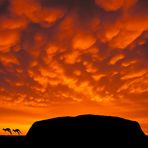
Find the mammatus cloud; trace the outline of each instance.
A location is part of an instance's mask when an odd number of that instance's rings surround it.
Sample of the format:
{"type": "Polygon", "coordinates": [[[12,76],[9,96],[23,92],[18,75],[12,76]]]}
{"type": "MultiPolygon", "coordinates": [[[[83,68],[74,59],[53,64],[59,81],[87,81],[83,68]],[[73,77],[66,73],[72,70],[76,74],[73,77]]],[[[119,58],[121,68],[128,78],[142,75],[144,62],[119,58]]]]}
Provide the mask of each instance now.
{"type": "Polygon", "coordinates": [[[1,103],[23,104],[27,106],[42,107],[48,107],[48,105],[63,104],[70,104],[77,103],[81,104],[90,103],[96,103],[99,105],[106,103],[112,103],[116,106],[125,106],[122,104],[127,103],[127,109],[129,104],[139,104],[139,108],[147,108],[148,86],[148,53],[147,49],[148,45],[148,12],[147,8],[148,4],[147,0],[24,0],[0,0],[0,76],[0,99],[1,103]]]}
{"type": "MultiPolygon", "coordinates": [[[[128,9],[132,7],[132,6],[136,6],[134,5],[139,1],[137,0],[105,0],[107,1],[99,0],[95,0],[96,4],[100,7],[104,9],[106,11],[111,11],[109,12],[114,11],[116,11],[120,9],[128,9]]],[[[143,0],[142,4],[144,2],[143,0]]]]}

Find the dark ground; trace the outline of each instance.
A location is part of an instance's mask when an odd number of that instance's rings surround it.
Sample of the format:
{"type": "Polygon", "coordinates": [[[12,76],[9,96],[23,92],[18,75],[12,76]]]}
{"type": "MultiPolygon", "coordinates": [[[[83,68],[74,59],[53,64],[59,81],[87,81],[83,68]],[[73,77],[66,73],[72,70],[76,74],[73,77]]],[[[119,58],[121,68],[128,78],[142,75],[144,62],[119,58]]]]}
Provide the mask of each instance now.
{"type": "Polygon", "coordinates": [[[5,136],[1,135],[0,138],[0,148],[3,146],[3,147],[6,146],[13,146],[11,147],[16,146],[21,146],[25,144],[25,136],[13,136],[3,135],[5,136]]]}
{"type": "MultiPolygon", "coordinates": [[[[8,148],[6,147],[11,148],[9,147],[14,148],[29,148],[30,146],[28,143],[27,145],[26,138],[25,136],[0,136],[0,148],[8,148]]],[[[148,144],[141,146],[136,146],[136,148],[148,148],[148,144]]],[[[104,146],[100,145],[102,146],[98,146],[98,148],[104,148],[104,146]]],[[[147,144],[148,142],[148,136],[146,138],[147,140],[147,144]]],[[[57,147],[51,146],[51,148],[55,148],[57,147]]],[[[43,143],[43,147],[41,146],[43,148],[45,147],[43,143]]],[[[95,147],[90,147],[90,148],[94,148],[95,147]]],[[[123,146],[118,147],[120,148],[123,146]]],[[[32,146],[33,148],[35,147],[33,146],[32,146]]],[[[68,147],[71,148],[73,147],[68,147]]],[[[133,148],[132,146],[131,148],[133,148]]],[[[59,144],[60,146],[60,143],[59,144]]],[[[40,148],[40,145],[39,146],[40,148]]],[[[97,145],[96,147],[97,148],[97,145]]]]}
{"type": "Polygon", "coordinates": [[[20,148],[39,147],[43,148],[45,147],[54,148],[58,147],[59,148],[63,147],[66,148],[88,147],[93,148],[102,148],[107,147],[124,148],[129,147],[133,148],[137,147],[142,148],[148,148],[148,136],[145,135],[141,129],[140,125],[137,122],[116,117],[112,117],[92,115],[80,115],[82,116],[70,117],[64,117],[56,118],[40,121],[35,122],[32,126],[28,132],[26,136],[0,136],[0,148],[4,148],[8,147],[15,148],[20,148]]]}

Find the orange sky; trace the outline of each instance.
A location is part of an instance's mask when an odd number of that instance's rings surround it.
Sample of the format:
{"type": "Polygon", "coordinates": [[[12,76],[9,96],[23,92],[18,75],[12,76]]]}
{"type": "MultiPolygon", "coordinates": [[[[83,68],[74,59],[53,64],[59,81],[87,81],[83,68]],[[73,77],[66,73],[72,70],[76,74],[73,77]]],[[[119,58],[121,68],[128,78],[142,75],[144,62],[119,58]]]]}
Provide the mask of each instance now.
{"type": "MultiPolygon", "coordinates": [[[[118,116],[138,121],[142,127],[144,132],[148,134],[148,40],[148,0],[0,0],[0,129],[7,127],[20,128],[25,135],[31,125],[34,121],[59,116],[89,113],[118,116]]],[[[0,134],[4,134],[3,130],[0,130],[0,134]]]]}

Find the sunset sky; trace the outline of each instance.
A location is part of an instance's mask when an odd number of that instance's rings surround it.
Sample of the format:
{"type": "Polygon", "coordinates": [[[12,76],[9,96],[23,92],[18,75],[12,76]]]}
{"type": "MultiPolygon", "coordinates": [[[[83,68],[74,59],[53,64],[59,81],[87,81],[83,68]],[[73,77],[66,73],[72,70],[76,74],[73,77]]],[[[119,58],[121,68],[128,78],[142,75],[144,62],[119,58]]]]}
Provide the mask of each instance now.
{"type": "Polygon", "coordinates": [[[59,116],[85,114],[85,113],[107,115],[118,116],[129,119],[138,121],[142,127],[144,132],[148,134],[148,0],[0,0],[0,134],[5,134],[1,129],[5,127],[16,128],[20,128],[25,135],[34,121],[59,116]]]}

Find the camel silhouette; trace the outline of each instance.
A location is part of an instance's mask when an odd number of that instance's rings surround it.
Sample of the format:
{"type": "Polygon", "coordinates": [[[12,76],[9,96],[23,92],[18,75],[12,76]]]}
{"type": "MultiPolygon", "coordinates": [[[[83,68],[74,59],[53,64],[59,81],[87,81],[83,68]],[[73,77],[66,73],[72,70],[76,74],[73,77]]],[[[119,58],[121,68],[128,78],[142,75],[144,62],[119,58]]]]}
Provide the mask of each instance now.
{"type": "Polygon", "coordinates": [[[3,128],[3,131],[8,132],[11,134],[12,134],[12,132],[10,128],[3,128]]]}
{"type": "Polygon", "coordinates": [[[13,132],[17,133],[19,136],[21,133],[22,132],[18,129],[13,129],[13,132]]]}

